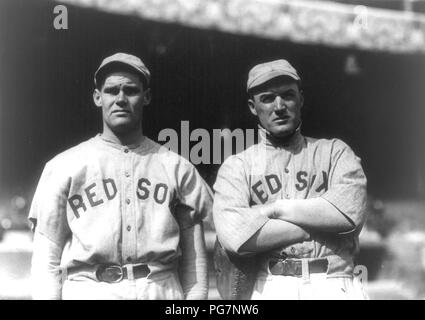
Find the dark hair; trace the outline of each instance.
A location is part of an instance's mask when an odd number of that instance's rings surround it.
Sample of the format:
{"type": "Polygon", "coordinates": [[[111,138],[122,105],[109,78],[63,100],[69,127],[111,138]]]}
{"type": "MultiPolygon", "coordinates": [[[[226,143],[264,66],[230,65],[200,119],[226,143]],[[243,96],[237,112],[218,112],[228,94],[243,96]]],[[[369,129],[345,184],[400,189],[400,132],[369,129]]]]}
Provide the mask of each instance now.
{"type": "Polygon", "coordinates": [[[252,100],[254,99],[254,95],[256,95],[263,91],[268,87],[273,84],[279,82],[283,80],[286,82],[292,82],[296,83],[299,91],[302,92],[302,84],[301,80],[296,80],[290,77],[286,76],[280,76],[271,79],[257,86],[250,88],[247,92],[247,98],[252,100]]]}
{"type": "Polygon", "coordinates": [[[144,76],[128,65],[124,63],[119,62],[115,62],[109,64],[105,66],[97,73],[96,78],[96,89],[101,90],[108,75],[114,72],[127,72],[132,74],[137,75],[142,83],[144,91],[148,88],[148,84],[146,79],[144,76]]]}

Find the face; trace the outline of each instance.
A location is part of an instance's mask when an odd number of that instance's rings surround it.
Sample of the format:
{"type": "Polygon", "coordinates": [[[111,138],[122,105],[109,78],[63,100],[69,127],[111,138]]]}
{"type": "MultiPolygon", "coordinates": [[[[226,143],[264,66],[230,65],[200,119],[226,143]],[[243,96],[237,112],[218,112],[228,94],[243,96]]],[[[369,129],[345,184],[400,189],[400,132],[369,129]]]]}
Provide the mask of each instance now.
{"type": "Polygon", "coordinates": [[[260,124],[275,137],[283,138],[293,133],[299,125],[301,121],[301,110],[304,100],[296,82],[289,80],[276,78],[276,80],[268,83],[258,92],[253,95],[252,99],[247,100],[251,113],[258,117],[260,124]]]}
{"type": "Polygon", "coordinates": [[[144,106],[148,105],[150,101],[150,89],[144,89],[143,84],[138,76],[132,73],[126,72],[112,72],[107,76],[101,89],[95,89],[93,96],[95,104],[102,109],[104,131],[110,130],[116,133],[126,133],[140,129],[143,116],[143,112],[144,106]]]}

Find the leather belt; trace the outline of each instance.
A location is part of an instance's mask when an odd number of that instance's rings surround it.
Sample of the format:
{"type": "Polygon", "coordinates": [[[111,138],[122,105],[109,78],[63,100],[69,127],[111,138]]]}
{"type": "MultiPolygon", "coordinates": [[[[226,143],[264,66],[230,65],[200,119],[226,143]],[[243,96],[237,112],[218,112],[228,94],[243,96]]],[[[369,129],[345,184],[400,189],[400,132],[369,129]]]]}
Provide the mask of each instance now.
{"type": "Polygon", "coordinates": [[[150,271],[147,265],[143,264],[132,265],[128,265],[122,266],[118,265],[98,264],[99,265],[86,266],[82,266],[72,267],[67,269],[67,274],[71,275],[79,273],[87,273],[91,275],[91,277],[100,282],[115,283],[122,281],[124,279],[136,279],[140,278],[147,277],[150,271]],[[129,271],[130,267],[132,270],[132,277],[129,277],[129,271]]]}
{"type": "MultiPolygon", "coordinates": [[[[302,259],[272,259],[269,263],[269,269],[272,275],[277,275],[302,277],[303,273],[302,272],[302,259]]],[[[307,260],[309,273],[326,273],[328,268],[328,260],[325,258],[315,259],[307,260]]]]}

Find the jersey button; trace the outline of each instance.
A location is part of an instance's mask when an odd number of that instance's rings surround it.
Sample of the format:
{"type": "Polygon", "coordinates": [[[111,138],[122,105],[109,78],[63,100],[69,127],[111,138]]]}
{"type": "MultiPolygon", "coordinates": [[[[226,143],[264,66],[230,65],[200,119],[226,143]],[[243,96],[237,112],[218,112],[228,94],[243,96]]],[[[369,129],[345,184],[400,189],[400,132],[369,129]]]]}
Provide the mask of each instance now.
{"type": "Polygon", "coordinates": [[[284,169],[285,173],[289,173],[289,169],[287,168],[284,169]]]}
{"type": "Polygon", "coordinates": [[[127,231],[130,231],[131,230],[131,226],[128,225],[127,227],[127,231]]]}
{"type": "Polygon", "coordinates": [[[126,203],[129,204],[130,204],[130,199],[126,199],[126,203]]]}
{"type": "Polygon", "coordinates": [[[132,260],[132,258],[131,257],[127,257],[126,261],[127,260],[129,262],[133,261],[132,260]]]}
{"type": "Polygon", "coordinates": [[[125,173],[126,178],[127,177],[131,176],[130,175],[130,174],[127,170],[125,173]]]}
{"type": "Polygon", "coordinates": [[[124,152],[127,153],[129,152],[129,149],[125,148],[127,149],[124,149],[124,152]]]}

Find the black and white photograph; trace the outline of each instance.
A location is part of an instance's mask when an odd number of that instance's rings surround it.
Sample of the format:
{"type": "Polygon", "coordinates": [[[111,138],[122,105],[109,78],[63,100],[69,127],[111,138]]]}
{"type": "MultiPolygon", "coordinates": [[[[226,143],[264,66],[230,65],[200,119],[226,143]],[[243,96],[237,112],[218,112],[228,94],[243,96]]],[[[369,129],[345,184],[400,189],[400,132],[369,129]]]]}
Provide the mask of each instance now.
{"type": "Polygon", "coordinates": [[[262,318],[261,300],[425,300],[425,0],[0,0],[0,300],[164,300],[156,312],[164,317],[251,316],[262,318]],[[192,300],[192,304],[179,305],[182,300],[192,300]],[[210,304],[195,304],[207,299],[210,304]]]}

